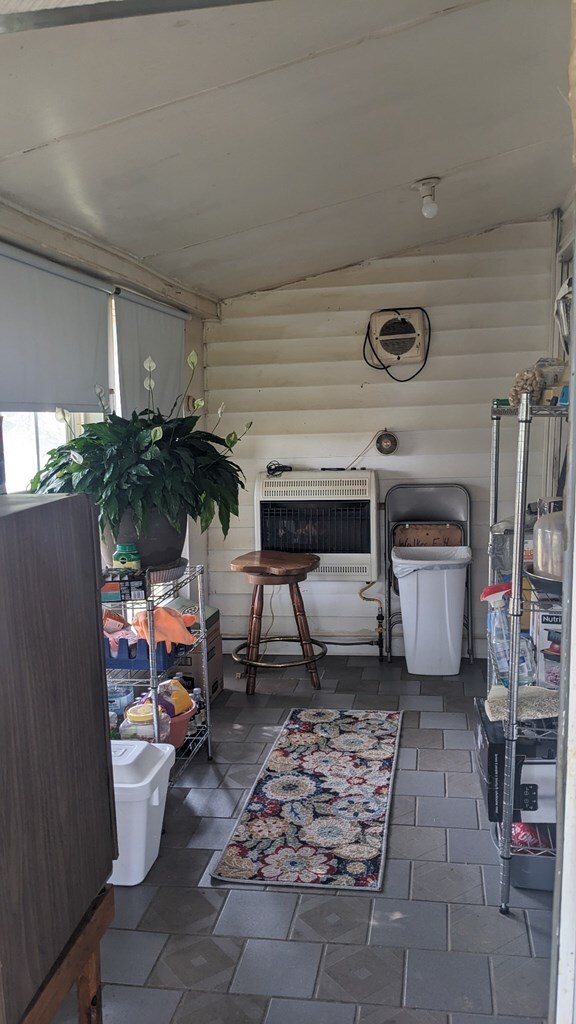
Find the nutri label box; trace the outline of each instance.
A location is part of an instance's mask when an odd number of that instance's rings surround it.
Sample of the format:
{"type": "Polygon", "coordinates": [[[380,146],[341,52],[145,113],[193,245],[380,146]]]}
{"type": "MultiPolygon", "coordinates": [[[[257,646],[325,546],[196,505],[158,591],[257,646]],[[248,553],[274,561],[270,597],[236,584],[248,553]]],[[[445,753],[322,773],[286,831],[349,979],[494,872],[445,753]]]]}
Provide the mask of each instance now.
{"type": "Polygon", "coordinates": [[[560,654],[556,648],[562,644],[562,606],[558,604],[545,609],[533,608],[531,614],[530,634],[535,648],[535,654],[537,662],[537,682],[541,685],[551,688],[556,688],[559,684],[560,662],[560,654]]]}

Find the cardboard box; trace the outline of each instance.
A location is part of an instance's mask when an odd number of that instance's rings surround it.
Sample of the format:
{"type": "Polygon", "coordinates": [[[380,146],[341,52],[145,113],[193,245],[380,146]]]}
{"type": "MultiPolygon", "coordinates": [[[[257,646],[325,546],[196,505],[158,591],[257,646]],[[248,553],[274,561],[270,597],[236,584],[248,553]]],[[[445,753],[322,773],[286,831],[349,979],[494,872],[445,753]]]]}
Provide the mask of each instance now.
{"type": "Polygon", "coordinates": [[[116,603],[124,601],[137,601],[146,599],[146,577],[145,572],[114,573],[113,569],[109,570],[106,582],[101,589],[101,603],[116,603]]]}
{"type": "MultiPolygon", "coordinates": [[[[218,609],[206,607],[207,634],[206,639],[208,667],[208,683],[211,703],[223,690],[223,657],[219,615],[218,609]]],[[[185,654],[179,659],[179,665],[186,680],[194,680],[195,685],[202,685],[202,656],[200,648],[185,654]]]]}
{"type": "Polygon", "coordinates": [[[551,645],[562,645],[562,604],[550,604],[547,608],[533,607],[531,612],[530,635],[535,648],[537,664],[537,684],[551,688],[556,688],[559,680],[560,657],[558,652],[550,652],[551,645]]]}
{"type": "Polygon", "coordinates": [[[543,392],[541,400],[539,404],[547,406],[558,404],[562,391],[562,384],[557,384],[552,387],[545,388],[543,392]]]}

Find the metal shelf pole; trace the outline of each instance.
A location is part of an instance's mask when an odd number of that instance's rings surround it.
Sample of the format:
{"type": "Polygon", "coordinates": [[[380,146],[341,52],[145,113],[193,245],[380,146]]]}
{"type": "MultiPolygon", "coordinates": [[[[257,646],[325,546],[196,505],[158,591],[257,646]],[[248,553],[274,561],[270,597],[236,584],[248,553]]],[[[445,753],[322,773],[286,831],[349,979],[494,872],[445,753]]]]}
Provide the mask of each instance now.
{"type": "MultiPolygon", "coordinates": [[[[496,523],[498,514],[499,478],[500,438],[501,416],[497,406],[492,406],[492,421],[490,467],[490,490],[489,519],[490,529],[496,523]]],[[[496,582],[495,577],[493,543],[492,535],[490,536],[488,548],[488,582],[490,586],[496,582]]],[[[487,671],[487,693],[489,693],[492,686],[496,681],[496,677],[493,664],[489,655],[490,645],[490,640],[487,629],[487,648],[488,652],[487,671]]]]}
{"type": "MultiPolygon", "coordinates": [[[[206,740],[207,744],[207,759],[212,761],[211,729],[211,707],[207,643],[205,636],[201,648],[201,654],[204,696],[206,703],[206,720],[207,736],[206,740]]],[[[200,626],[203,634],[206,634],[205,587],[205,581],[204,566],[198,566],[199,571],[198,584],[198,596],[199,616],[200,626]]]]}
{"type": "Polygon", "coordinates": [[[150,673],[150,690],[152,702],[153,717],[154,742],[159,743],[160,739],[159,705],[158,700],[158,683],[157,660],[154,616],[155,604],[149,574],[146,583],[147,602],[146,600],[148,622],[149,640],[148,645],[149,651],[150,673]]]}
{"type": "Polygon", "coordinates": [[[500,877],[500,913],[507,915],[509,910],[511,855],[511,844],[514,804],[517,734],[517,716],[521,619],[523,610],[522,585],[525,510],[526,506],[530,427],[532,416],[531,396],[527,393],[522,393],[518,415],[518,435],[512,569],[512,587],[509,611],[510,619],[510,653],[508,699],[508,716],[505,726],[505,755],[503,797],[503,816],[500,843],[501,872],[500,877]]]}

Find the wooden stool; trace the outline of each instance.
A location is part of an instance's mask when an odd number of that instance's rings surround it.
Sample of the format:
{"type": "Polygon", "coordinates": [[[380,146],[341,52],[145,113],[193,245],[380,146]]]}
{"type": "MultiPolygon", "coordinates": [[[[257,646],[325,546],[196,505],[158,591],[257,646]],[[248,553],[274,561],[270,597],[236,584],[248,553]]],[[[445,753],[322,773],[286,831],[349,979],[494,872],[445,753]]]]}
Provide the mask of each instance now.
{"type": "Polygon", "coordinates": [[[107,885],[91,905],[19,1024],[45,1024],[53,1019],[75,982],[77,987],[77,1024],[102,1024],[101,982],[100,971],[100,942],[114,918],[114,898],[112,885],[107,885]]]}
{"type": "MultiPolygon", "coordinates": [[[[327,648],[324,643],[311,639],[303,601],[299,585],[321,561],[317,554],[271,551],[254,551],[231,560],[231,570],[246,573],[249,582],[253,584],[253,591],[247,641],[237,646],[232,655],[233,659],[247,666],[246,694],[255,693],[257,667],[282,668],[305,664],[310,674],[312,684],[315,689],[321,689],[316,662],[326,654],[327,648]],[[300,643],[304,658],[293,662],[271,664],[259,661],[259,651],[263,602],[263,586],[289,585],[289,589],[300,643]],[[314,646],[320,648],[319,653],[314,654],[314,646]],[[246,656],[239,654],[246,649],[246,656]]],[[[266,642],[295,641],[296,637],[266,637],[266,642]]]]}

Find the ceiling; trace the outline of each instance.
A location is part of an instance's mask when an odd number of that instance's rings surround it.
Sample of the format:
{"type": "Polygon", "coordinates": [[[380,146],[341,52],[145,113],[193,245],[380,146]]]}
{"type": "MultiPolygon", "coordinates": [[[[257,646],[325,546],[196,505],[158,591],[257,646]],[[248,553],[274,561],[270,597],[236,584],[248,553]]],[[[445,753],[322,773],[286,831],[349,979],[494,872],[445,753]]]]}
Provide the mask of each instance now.
{"type": "Polygon", "coordinates": [[[199,292],[220,298],[271,287],[342,266],[514,221],[543,217],[565,200],[573,180],[567,77],[571,0],[467,0],[447,6],[446,0],[268,0],[256,3],[0,34],[0,92],[6,97],[0,117],[0,199],[135,257],[142,265],[199,292]],[[438,217],[425,221],[411,182],[430,175],[440,175],[438,217]]]}

